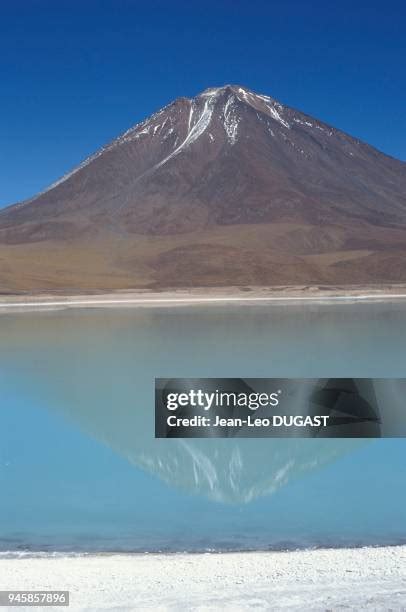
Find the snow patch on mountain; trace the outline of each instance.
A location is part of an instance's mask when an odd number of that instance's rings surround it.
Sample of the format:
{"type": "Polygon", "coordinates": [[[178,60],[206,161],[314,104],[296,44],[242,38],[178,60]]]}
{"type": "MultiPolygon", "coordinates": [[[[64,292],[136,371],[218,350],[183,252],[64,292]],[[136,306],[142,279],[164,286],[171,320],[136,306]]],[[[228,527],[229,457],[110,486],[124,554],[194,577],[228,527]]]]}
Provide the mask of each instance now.
{"type": "Polygon", "coordinates": [[[238,125],[240,121],[237,110],[235,106],[235,97],[231,95],[228,99],[224,108],[224,121],[223,125],[228,138],[229,144],[234,145],[237,139],[238,129],[238,125]]]}
{"type": "Polygon", "coordinates": [[[162,166],[178,154],[184,149],[189,146],[199,138],[205,131],[209,125],[211,120],[217,95],[217,90],[213,90],[212,94],[206,94],[207,99],[205,100],[203,109],[194,124],[192,126],[194,111],[194,101],[190,101],[191,107],[189,116],[188,131],[186,137],[183,141],[174,151],[153,167],[154,170],[162,166]]]}
{"type": "Polygon", "coordinates": [[[270,112],[273,119],[274,119],[287,128],[290,129],[290,124],[284,119],[283,118],[280,113],[275,107],[268,104],[266,106],[267,108],[270,112]]]}
{"type": "Polygon", "coordinates": [[[294,118],[294,122],[303,125],[305,125],[309,127],[313,127],[313,125],[312,123],[307,121],[303,121],[297,118],[294,118]]]}

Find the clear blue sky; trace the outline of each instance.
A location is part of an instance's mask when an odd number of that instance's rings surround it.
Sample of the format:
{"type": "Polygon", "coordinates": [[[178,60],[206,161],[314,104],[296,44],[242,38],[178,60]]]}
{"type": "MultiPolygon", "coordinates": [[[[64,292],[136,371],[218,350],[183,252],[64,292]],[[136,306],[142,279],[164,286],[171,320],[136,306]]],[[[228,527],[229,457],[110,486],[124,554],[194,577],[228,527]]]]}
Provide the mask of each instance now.
{"type": "Polygon", "coordinates": [[[179,0],[1,0],[0,7],[0,206],[29,197],[53,181],[102,145],[132,125],[178,96],[193,96],[209,86],[238,83],[272,96],[334,125],[401,159],[406,159],[406,4],[398,0],[370,1],[282,0],[222,0],[199,2],[179,0]]]}

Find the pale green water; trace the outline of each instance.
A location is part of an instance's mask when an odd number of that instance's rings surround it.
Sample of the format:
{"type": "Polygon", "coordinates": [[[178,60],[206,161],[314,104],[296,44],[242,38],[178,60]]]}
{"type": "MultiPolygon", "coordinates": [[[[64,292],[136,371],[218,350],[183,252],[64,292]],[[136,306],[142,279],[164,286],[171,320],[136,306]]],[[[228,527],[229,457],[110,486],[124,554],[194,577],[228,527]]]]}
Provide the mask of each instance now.
{"type": "Polygon", "coordinates": [[[154,377],[406,377],[406,305],[398,303],[287,306],[195,307],[119,310],[80,310],[0,315],[0,549],[117,550],[182,550],[279,547],[292,546],[396,543],[406,540],[406,461],[405,439],[368,441],[319,439],[295,440],[154,440],[154,377]]]}

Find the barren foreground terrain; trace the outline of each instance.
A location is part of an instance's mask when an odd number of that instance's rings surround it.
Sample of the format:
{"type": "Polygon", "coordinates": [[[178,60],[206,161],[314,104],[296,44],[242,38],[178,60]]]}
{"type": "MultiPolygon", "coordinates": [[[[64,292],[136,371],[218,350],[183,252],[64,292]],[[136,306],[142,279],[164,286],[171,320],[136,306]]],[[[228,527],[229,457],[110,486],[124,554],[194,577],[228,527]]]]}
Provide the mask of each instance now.
{"type": "Polygon", "coordinates": [[[406,234],[405,230],[364,228],[364,241],[370,240],[372,244],[355,247],[348,246],[338,228],[291,227],[284,224],[260,226],[232,226],[174,236],[141,236],[120,238],[109,234],[94,240],[46,241],[24,244],[0,244],[0,292],[4,294],[58,292],[69,294],[77,292],[98,292],[134,289],[160,290],[193,287],[223,287],[260,286],[267,287],[317,285],[333,288],[338,285],[385,285],[405,282],[404,273],[406,266],[406,234]],[[392,243],[389,250],[385,248],[384,241],[392,243]]]}
{"type": "Polygon", "coordinates": [[[400,611],[406,609],[406,546],[399,547],[251,553],[99,555],[65,557],[7,558],[0,559],[0,590],[70,590],[70,610],[137,610],[191,610],[195,611],[284,610],[308,611],[345,610],[385,610],[400,611]]]}

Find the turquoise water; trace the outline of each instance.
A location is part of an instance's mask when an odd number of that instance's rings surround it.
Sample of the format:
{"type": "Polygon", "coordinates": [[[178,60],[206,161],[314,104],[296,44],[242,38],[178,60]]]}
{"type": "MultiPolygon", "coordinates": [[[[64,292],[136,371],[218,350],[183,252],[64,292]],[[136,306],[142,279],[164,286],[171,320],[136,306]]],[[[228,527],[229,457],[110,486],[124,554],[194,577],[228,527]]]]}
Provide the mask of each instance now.
{"type": "Polygon", "coordinates": [[[0,551],[43,550],[75,551],[253,549],[398,543],[406,541],[406,440],[259,439],[154,440],[154,377],[405,377],[406,349],[406,305],[398,304],[364,304],[156,308],[152,309],[77,310],[0,315],[0,551]]]}

